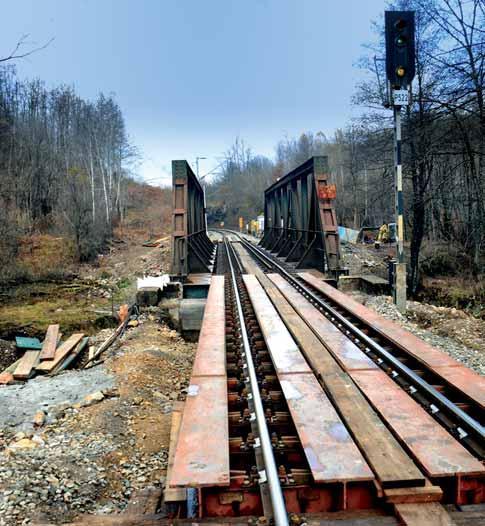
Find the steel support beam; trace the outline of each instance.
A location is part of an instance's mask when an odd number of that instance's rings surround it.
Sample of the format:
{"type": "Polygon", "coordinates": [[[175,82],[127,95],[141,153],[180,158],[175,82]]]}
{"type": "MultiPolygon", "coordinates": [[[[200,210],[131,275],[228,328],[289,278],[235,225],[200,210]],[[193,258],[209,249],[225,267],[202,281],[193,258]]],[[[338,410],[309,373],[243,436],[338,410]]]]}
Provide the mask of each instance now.
{"type": "Polygon", "coordinates": [[[260,245],[295,265],[298,269],[312,267],[338,276],[343,271],[340,260],[340,249],[336,216],[334,207],[335,193],[335,185],[331,185],[328,180],[328,162],[326,156],[314,156],[283,177],[265,190],[265,230],[260,245]]]}
{"type": "Polygon", "coordinates": [[[204,191],[186,160],[174,160],[172,164],[172,207],[173,211],[172,218],[172,275],[184,277],[191,273],[200,273],[211,272],[211,266],[213,262],[214,246],[208,237],[204,201],[204,191]]]}

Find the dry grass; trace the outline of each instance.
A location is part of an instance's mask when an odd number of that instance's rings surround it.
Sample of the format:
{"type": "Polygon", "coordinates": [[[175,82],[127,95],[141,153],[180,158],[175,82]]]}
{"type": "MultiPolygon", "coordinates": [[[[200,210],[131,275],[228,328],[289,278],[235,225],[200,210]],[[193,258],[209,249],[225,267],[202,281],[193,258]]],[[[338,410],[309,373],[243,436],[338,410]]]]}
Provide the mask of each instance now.
{"type": "Polygon", "coordinates": [[[30,272],[33,276],[40,276],[57,272],[61,269],[72,266],[75,260],[75,255],[74,244],[70,241],[62,237],[56,237],[46,234],[36,234],[29,236],[25,236],[20,239],[18,259],[18,263],[30,272]]]}

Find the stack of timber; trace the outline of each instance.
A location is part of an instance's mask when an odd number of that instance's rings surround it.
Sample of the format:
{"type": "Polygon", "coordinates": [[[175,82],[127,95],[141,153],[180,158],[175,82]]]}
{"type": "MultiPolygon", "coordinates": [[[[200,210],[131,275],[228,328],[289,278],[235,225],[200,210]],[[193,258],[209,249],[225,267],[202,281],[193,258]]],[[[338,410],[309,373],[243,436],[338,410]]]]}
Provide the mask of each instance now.
{"type": "Polygon", "coordinates": [[[44,340],[41,344],[36,338],[17,338],[17,349],[25,349],[24,355],[11,365],[0,374],[0,385],[6,385],[17,382],[25,381],[39,374],[55,375],[70,366],[86,347],[89,338],[85,337],[83,333],[76,333],[70,336],[66,341],[62,342],[61,339],[62,335],[59,331],[59,325],[53,324],[48,327],[44,340]]]}

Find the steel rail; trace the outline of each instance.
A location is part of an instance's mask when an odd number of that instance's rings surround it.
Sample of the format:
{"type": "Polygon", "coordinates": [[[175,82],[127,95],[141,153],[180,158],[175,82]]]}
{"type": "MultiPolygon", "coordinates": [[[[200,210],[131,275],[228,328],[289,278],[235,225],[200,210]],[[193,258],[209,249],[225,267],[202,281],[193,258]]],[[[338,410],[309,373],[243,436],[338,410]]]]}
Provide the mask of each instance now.
{"type": "Polygon", "coordinates": [[[297,288],[303,292],[311,301],[321,307],[333,317],[331,321],[335,320],[347,330],[361,340],[370,349],[394,367],[395,371],[426,393],[433,403],[451,413],[464,429],[485,441],[485,428],[432,386],[380,345],[362,331],[326,302],[317,296],[311,289],[304,285],[281,265],[270,258],[258,248],[234,232],[246,248],[258,257],[269,268],[275,269],[297,288]]]}
{"type": "MultiPolygon", "coordinates": [[[[231,258],[230,244],[224,236],[224,242],[227,252],[232,284],[237,307],[244,350],[242,354],[243,358],[246,362],[254,409],[266,474],[266,478],[268,483],[273,511],[275,526],[288,526],[289,522],[283,495],[280,483],[272,446],[259,389],[256,373],[252,356],[247,332],[233,264],[231,258]]],[[[238,261],[234,253],[232,253],[236,261],[238,261]]]]}

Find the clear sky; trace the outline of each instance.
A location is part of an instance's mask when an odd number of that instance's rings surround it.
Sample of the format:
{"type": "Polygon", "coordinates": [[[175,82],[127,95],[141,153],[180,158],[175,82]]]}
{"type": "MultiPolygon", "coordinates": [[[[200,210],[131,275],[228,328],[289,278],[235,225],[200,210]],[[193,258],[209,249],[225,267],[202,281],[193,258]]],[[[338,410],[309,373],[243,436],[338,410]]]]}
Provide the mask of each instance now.
{"type": "Polygon", "coordinates": [[[63,82],[73,85],[81,96],[92,99],[101,91],[115,94],[125,116],[128,130],[134,144],[140,148],[143,158],[138,172],[148,181],[170,183],[170,160],[185,158],[193,164],[197,155],[209,158],[199,163],[201,176],[216,165],[238,135],[256,152],[273,157],[275,144],[286,135],[293,137],[307,130],[329,134],[347,123],[352,113],[350,99],[356,82],[361,74],[353,65],[362,53],[362,44],[372,39],[371,24],[385,9],[385,0],[16,0],[2,3],[2,30],[0,34],[0,54],[5,56],[21,35],[28,32],[31,43],[41,44],[51,38],[56,39],[44,50],[16,63],[20,78],[41,77],[51,87],[63,82]]]}

